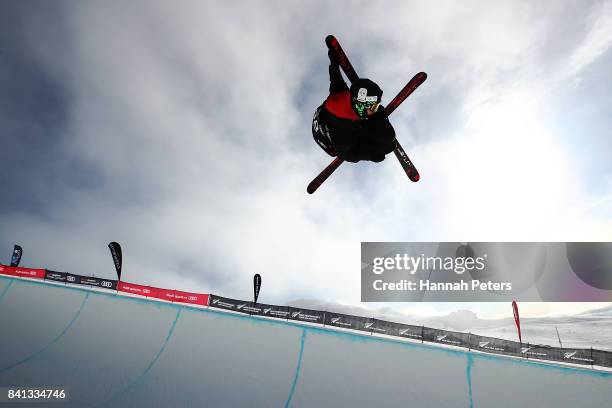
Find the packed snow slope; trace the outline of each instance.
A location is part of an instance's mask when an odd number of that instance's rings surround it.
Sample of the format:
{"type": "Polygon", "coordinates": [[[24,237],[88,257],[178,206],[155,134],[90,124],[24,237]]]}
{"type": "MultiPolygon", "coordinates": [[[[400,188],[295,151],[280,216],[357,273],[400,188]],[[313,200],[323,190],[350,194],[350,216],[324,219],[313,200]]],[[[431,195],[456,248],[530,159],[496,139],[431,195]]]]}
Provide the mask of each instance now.
{"type": "Polygon", "coordinates": [[[612,401],[612,373],[566,367],[381,338],[221,312],[150,301],[64,286],[0,277],[0,386],[53,386],[67,389],[71,399],[66,405],[82,407],[183,406],[256,407],[394,407],[401,406],[430,407],[605,407],[612,401]]]}

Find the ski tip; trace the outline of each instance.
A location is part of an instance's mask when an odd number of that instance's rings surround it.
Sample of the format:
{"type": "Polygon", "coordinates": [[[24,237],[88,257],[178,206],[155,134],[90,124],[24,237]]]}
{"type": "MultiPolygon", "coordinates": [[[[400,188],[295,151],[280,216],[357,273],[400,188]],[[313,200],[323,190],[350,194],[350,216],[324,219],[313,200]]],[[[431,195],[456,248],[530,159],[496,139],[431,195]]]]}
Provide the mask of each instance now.
{"type": "Polygon", "coordinates": [[[418,182],[420,179],[420,175],[417,173],[413,175],[410,178],[410,180],[414,182],[418,182]]]}
{"type": "Polygon", "coordinates": [[[420,72],[416,75],[422,78],[422,81],[426,80],[428,76],[427,73],[423,72],[420,72]]]}
{"type": "Polygon", "coordinates": [[[309,184],[307,188],[307,192],[308,194],[312,194],[316,191],[317,187],[316,187],[311,184],[309,184]]]}
{"type": "Polygon", "coordinates": [[[332,35],[330,34],[325,38],[325,42],[328,47],[330,47],[336,43],[338,43],[337,42],[336,38],[332,35]]]}

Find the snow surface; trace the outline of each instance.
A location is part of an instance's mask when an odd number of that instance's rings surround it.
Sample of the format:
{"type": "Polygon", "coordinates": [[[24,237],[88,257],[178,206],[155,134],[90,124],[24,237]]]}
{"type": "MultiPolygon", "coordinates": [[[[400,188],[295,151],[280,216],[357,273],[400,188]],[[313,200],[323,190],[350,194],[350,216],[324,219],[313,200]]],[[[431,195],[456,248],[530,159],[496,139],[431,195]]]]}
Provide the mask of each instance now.
{"type": "Polygon", "coordinates": [[[95,406],[148,406],[361,407],[429,406],[434,407],[520,406],[591,407],[607,406],[612,397],[612,373],[572,368],[362,335],[226,313],[207,309],[197,309],[98,292],[0,277],[0,321],[3,325],[0,340],[0,386],[50,386],[67,387],[71,397],[69,405],[82,407],[95,406]]]}

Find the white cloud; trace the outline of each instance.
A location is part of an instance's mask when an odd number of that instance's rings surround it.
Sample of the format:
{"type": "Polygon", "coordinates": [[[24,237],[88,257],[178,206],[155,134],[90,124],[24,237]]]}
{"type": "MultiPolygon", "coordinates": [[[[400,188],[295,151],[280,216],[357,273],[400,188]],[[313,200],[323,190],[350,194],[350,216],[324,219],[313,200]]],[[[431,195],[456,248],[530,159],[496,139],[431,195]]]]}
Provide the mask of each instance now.
{"type": "Polygon", "coordinates": [[[573,50],[562,70],[556,75],[559,80],[567,79],[580,74],[580,71],[600,57],[612,46],[612,3],[608,2],[597,3],[590,11],[588,31],[578,47],[573,50]]]}
{"type": "Polygon", "coordinates": [[[356,303],[359,299],[359,241],[530,240],[604,240],[612,238],[609,209],[600,195],[591,193],[576,176],[567,144],[556,136],[552,123],[562,84],[604,53],[610,45],[610,4],[585,11],[584,19],[594,18],[583,39],[554,38],[553,30],[564,18],[559,8],[548,14],[543,6],[512,2],[441,2],[431,5],[404,2],[372,3],[239,2],[158,2],[69,3],[63,8],[60,35],[48,36],[44,16],[35,14],[27,20],[32,55],[62,86],[70,97],[63,161],[82,161],[101,173],[100,182],[88,190],[65,186],[52,201],[53,220],[10,215],[2,219],[5,240],[20,235],[40,256],[37,261],[76,272],[87,264],[108,263],[105,244],[112,239],[124,244],[130,280],[180,288],[216,291],[224,295],[249,298],[252,274],[263,274],[262,296],[281,302],[305,296],[356,303]],[[339,37],[358,71],[380,82],[388,99],[418,70],[428,71],[429,79],[391,118],[400,139],[422,173],[422,182],[410,184],[392,155],[380,165],[343,165],[313,197],[305,194],[305,186],[330,160],[311,142],[310,115],[327,90],[327,65],[323,38],[331,32],[339,37]],[[578,46],[566,50],[567,64],[548,63],[543,44],[574,43],[578,46]],[[86,255],[74,260],[66,259],[64,247],[86,255]]]}

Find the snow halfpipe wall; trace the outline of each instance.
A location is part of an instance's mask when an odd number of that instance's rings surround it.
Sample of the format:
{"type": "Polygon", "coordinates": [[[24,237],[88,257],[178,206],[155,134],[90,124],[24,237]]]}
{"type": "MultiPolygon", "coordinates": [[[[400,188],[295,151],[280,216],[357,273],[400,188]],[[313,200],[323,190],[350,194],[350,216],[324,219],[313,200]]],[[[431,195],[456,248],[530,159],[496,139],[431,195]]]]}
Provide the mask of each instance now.
{"type": "Polygon", "coordinates": [[[265,407],[395,407],[399,406],[438,407],[506,407],[528,406],[551,407],[605,407],[612,401],[612,373],[584,367],[570,367],[511,357],[491,355],[463,349],[425,344],[320,327],[304,323],[269,319],[214,310],[202,306],[153,301],[109,292],[0,276],[0,387],[57,387],[67,390],[70,399],[64,405],[83,407],[182,406],[265,407]]]}

